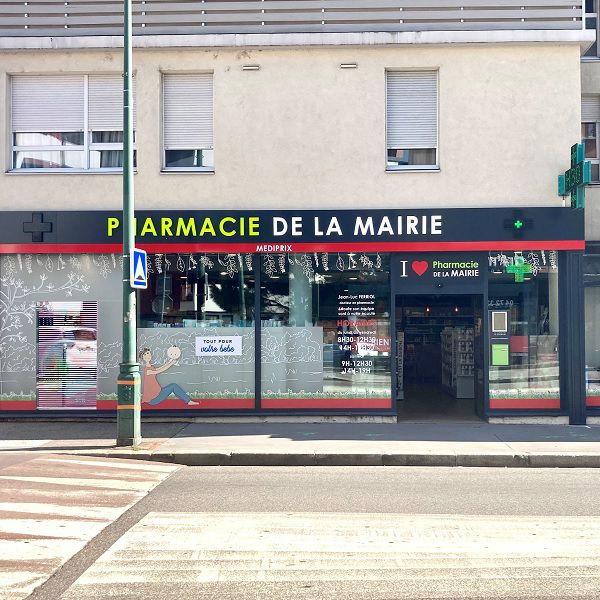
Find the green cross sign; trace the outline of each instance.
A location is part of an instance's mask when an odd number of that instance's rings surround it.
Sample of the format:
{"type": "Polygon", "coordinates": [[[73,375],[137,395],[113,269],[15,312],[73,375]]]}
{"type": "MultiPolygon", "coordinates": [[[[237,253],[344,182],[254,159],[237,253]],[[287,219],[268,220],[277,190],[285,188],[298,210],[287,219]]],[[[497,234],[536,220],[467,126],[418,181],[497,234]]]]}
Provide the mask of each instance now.
{"type": "Polygon", "coordinates": [[[571,168],[566,171],[563,175],[559,175],[558,180],[558,193],[562,196],[571,195],[571,208],[584,208],[585,198],[585,185],[590,183],[591,179],[591,162],[585,159],[585,149],[583,144],[579,143],[571,146],[571,168]]]}
{"type": "Polygon", "coordinates": [[[532,273],[532,269],[531,265],[527,264],[522,256],[516,255],[514,259],[514,264],[510,265],[506,265],[505,271],[514,275],[515,282],[524,282],[524,275],[532,273]]]}
{"type": "Polygon", "coordinates": [[[520,229],[523,227],[523,222],[519,219],[517,219],[514,223],[514,227],[519,230],[520,229]]]}

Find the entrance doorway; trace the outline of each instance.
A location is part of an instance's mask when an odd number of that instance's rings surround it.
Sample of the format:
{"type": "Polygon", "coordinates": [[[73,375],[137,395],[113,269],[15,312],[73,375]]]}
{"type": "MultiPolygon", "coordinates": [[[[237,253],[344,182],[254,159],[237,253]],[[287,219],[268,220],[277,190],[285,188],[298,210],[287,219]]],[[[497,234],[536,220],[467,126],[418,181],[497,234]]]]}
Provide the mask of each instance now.
{"type": "Polygon", "coordinates": [[[396,313],[397,375],[398,415],[401,420],[478,420],[482,412],[483,398],[483,343],[483,300],[481,295],[397,295],[395,306],[396,313]]]}

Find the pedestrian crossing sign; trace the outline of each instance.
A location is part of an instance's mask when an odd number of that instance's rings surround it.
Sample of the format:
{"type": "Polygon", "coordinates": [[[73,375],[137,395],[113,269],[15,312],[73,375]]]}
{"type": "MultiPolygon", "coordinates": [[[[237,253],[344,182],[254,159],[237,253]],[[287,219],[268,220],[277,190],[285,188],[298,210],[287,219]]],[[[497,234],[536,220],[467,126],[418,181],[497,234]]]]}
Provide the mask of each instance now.
{"type": "Polygon", "coordinates": [[[130,284],[133,289],[147,289],[147,255],[146,251],[140,249],[134,248],[133,251],[130,262],[130,284]]]}

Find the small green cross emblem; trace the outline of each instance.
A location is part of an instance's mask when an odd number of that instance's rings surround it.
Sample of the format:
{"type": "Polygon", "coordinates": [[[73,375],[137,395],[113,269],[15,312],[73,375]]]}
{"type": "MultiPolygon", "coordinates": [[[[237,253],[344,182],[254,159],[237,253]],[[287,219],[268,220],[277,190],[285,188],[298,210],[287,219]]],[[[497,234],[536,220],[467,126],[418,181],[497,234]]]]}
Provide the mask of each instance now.
{"type": "Polygon", "coordinates": [[[520,229],[523,227],[523,222],[519,219],[514,222],[514,227],[519,230],[520,229]]]}
{"type": "Polygon", "coordinates": [[[514,275],[515,282],[524,282],[524,275],[527,274],[532,273],[532,268],[530,264],[525,263],[525,259],[519,255],[515,255],[514,264],[505,266],[505,271],[514,275]]]}

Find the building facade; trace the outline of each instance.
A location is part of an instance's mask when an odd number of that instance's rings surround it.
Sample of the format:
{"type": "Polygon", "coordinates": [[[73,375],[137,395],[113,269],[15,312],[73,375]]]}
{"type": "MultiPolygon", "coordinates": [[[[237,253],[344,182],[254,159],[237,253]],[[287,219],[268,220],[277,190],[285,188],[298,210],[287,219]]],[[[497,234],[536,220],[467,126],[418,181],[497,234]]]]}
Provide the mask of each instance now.
{"type": "MultiPolygon", "coordinates": [[[[280,413],[409,415],[453,411],[489,418],[550,418],[582,424],[592,412],[584,358],[583,287],[584,215],[557,196],[556,177],[569,167],[569,148],[581,137],[581,57],[596,37],[585,25],[585,5],[549,0],[528,5],[461,2],[441,9],[398,0],[343,4],[325,0],[316,2],[228,2],[135,4],[134,76],[137,243],[149,252],[149,286],[138,296],[139,349],[143,372],[143,410],[199,414],[280,413]]],[[[122,89],[118,8],[107,2],[72,4],[49,2],[26,13],[0,1],[1,96],[7,100],[1,122],[0,257],[0,410],[34,414],[40,411],[114,411],[120,346],[122,89]]]]}

